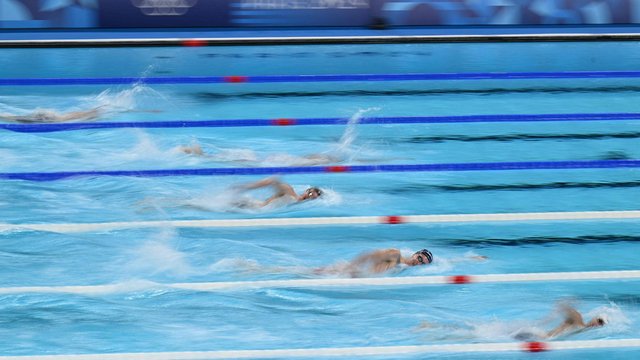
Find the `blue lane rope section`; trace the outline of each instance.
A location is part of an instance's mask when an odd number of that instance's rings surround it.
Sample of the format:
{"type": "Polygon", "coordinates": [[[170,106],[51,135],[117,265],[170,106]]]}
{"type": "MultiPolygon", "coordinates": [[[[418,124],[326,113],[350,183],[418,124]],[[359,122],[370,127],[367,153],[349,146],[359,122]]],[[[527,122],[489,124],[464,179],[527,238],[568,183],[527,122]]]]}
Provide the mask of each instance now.
{"type": "Polygon", "coordinates": [[[21,173],[0,173],[0,179],[11,179],[35,181],[50,181],[76,177],[120,176],[141,177],[182,176],[210,176],[233,175],[263,175],[286,174],[333,173],[398,172],[456,171],[524,170],[563,169],[630,168],[640,168],[640,160],[609,160],[587,161],[552,161],[518,162],[459,163],[421,164],[332,166],[288,167],[240,168],[212,168],[188,169],[138,170],[106,171],[35,172],[21,173]]]}
{"type": "MultiPolygon", "coordinates": [[[[362,118],[358,124],[423,124],[446,123],[521,122],[583,121],[609,121],[640,120],[640,113],[586,113],[582,114],[524,114],[444,116],[392,117],[376,117],[362,118]]],[[[278,119],[238,119],[234,120],[187,120],[165,121],[129,122],[85,122],[46,124],[0,124],[0,129],[17,132],[30,133],[100,129],[133,128],[184,128],[207,127],[247,127],[270,126],[282,126],[277,123],[278,119]]],[[[349,120],[345,118],[303,118],[299,119],[287,119],[287,125],[345,125],[349,120]]]]}
{"type": "Polygon", "coordinates": [[[402,74],[352,74],[304,75],[276,75],[254,76],[193,76],[171,77],[123,77],[103,78],[99,77],[87,78],[8,78],[0,79],[0,86],[33,86],[56,85],[109,85],[138,83],[151,84],[203,84],[226,83],[267,83],[290,82],[336,82],[369,81],[462,80],[511,79],[578,79],[601,78],[635,78],[640,77],[640,71],[565,71],[561,72],[487,72],[465,73],[424,73],[402,74]]]}

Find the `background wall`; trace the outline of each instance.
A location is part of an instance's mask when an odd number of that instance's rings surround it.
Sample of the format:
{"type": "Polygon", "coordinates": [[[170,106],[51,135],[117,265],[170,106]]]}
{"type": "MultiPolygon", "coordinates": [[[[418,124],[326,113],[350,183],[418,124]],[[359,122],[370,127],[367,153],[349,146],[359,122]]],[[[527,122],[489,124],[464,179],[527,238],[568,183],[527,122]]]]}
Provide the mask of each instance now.
{"type": "Polygon", "coordinates": [[[118,28],[181,27],[245,27],[318,26],[367,26],[380,19],[393,26],[423,25],[495,25],[624,24],[640,24],[640,0],[0,0],[0,28],[118,28]]]}

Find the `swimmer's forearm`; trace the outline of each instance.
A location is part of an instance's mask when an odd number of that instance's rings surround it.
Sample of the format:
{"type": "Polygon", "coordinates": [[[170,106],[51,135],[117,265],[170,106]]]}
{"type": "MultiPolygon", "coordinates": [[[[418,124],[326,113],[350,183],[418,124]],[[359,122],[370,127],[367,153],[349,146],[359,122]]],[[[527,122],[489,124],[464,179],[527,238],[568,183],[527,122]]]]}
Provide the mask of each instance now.
{"type": "Polygon", "coordinates": [[[566,324],[562,324],[548,332],[547,335],[548,338],[552,338],[562,333],[567,330],[570,326],[566,324]]]}
{"type": "Polygon", "coordinates": [[[256,189],[268,186],[281,184],[280,183],[276,178],[271,177],[256,182],[245,185],[244,186],[245,189],[249,190],[256,189]]]}

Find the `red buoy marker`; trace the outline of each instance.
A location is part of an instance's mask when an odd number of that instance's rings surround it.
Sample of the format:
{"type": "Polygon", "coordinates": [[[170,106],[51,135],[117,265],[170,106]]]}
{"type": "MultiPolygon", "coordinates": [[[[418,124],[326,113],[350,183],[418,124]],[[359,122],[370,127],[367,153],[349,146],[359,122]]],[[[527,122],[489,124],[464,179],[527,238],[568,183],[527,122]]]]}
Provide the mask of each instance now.
{"type": "Polygon", "coordinates": [[[231,83],[243,83],[247,82],[248,79],[247,76],[224,76],[224,82],[231,83]]]}
{"type": "Polygon", "coordinates": [[[457,275],[449,277],[448,282],[452,284],[466,284],[472,282],[472,280],[470,276],[466,275],[457,275]]]}
{"type": "Polygon", "coordinates": [[[326,172],[346,172],[350,171],[350,168],[347,166],[327,166],[325,169],[326,172]]]}
{"type": "Polygon", "coordinates": [[[381,222],[383,223],[390,224],[401,224],[405,222],[404,218],[400,216],[396,216],[392,215],[393,216],[387,216],[383,217],[381,222]]]}
{"type": "Polygon", "coordinates": [[[539,342],[535,341],[537,342],[528,342],[523,344],[523,347],[525,351],[532,352],[540,352],[548,350],[547,344],[543,342],[539,342]]]}
{"type": "Polygon", "coordinates": [[[272,125],[280,126],[284,126],[295,125],[296,121],[295,119],[283,118],[279,118],[277,119],[273,119],[272,121],[272,125]]]}
{"type": "Polygon", "coordinates": [[[189,39],[182,41],[182,43],[183,46],[194,47],[205,46],[207,45],[207,41],[199,39],[189,39]]]}

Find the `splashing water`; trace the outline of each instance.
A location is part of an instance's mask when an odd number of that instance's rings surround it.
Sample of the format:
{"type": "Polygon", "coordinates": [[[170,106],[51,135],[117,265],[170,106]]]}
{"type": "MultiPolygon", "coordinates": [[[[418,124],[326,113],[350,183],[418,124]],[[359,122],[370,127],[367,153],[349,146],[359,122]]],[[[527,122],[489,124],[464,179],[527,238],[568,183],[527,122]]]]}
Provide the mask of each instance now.
{"type": "Polygon", "coordinates": [[[144,111],[144,107],[157,107],[163,104],[171,104],[171,99],[159,92],[144,84],[144,80],[154,68],[151,64],[140,76],[138,81],[134,83],[128,88],[122,90],[116,89],[107,89],[94,96],[81,98],[90,108],[100,108],[103,112],[110,113],[128,112],[137,110],[144,111]]]}
{"type": "Polygon", "coordinates": [[[152,158],[159,158],[166,157],[169,153],[160,149],[150,136],[145,132],[140,130],[136,130],[137,141],[132,148],[125,149],[120,155],[119,157],[125,160],[131,161],[136,160],[152,158]]]}
{"type": "Polygon", "coordinates": [[[263,272],[262,267],[257,261],[250,259],[241,258],[235,257],[237,258],[225,258],[221,259],[210,265],[209,265],[207,269],[209,273],[235,273],[239,272],[250,273],[259,273],[263,272]]]}
{"type": "Polygon", "coordinates": [[[600,331],[604,334],[608,335],[620,333],[630,330],[632,322],[623,312],[617,304],[610,302],[609,304],[598,307],[590,311],[586,315],[585,322],[594,317],[600,317],[605,321],[606,325],[598,329],[600,331]]]}
{"type": "Polygon", "coordinates": [[[187,254],[176,249],[169,243],[177,236],[174,228],[165,228],[157,237],[144,243],[138,247],[130,251],[131,259],[124,267],[130,274],[143,275],[140,277],[164,274],[181,277],[185,277],[194,274],[195,271],[188,261],[187,254]]]}
{"type": "Polygon", "coordinates": [[[355,114],[351,116],[347,124],[346,128],[341,137],[339,141],[334,147],[333,151],[336,155],[341,156],[346,158],[353,154],[353,149],[351,148],[353,143],[357,137],[357,126],[363,117],[366,113],[381,110],[377,107],[371,107],[373,108],[362,109],[358,110],[355,114]]]}
{"type": "Polygon", "coordinates": [[[141,83],[136,83],[131,86],[131,88],[118,91],[112,89],[108,89],[95,96],[84,98],[83,101],[90,107],[99,107],[106,112],[124,112],[138,110],[148,106],[151,107],[170,102],[168,98],[161,93],[141,83]]]}
{"type": "Polygon", "coordinates": [[[323,165],[333,163],[338,163],[351,160],[357,152],[352,146],[357,137],[357,125],[366,113],[380,110],[380,108],[372,107],[373,108],[361,109],[359,110],[349,118],[345,129],[339,141],[331,146],[330,150],[319,154],[311,154],[303,156],[299,156],[287,154],[276,154],[269,156],[263,160],[261,166],[276,166],[280,165],[289,166],[306,166],[323,165]]]}
{"type": "Polygon", "coordinates": [[[0,114],[10,116],[20,115],[24,116],[35,113],[42,113],[56,115],[79,111],[87,111],[98,108],[102,114],[129,112],[156,112],[155,108],[162,106],[166,107],[172,101],[163,94],[146,86],[142,83],[136,83],[125,89],[110,88],[101,92],[97,95],[59,98],[46,98],[47,107],[41,107],[43,101],[42,97],[32,96],[5,96],[0,99],[0,114]]]}
{"type": "Polygon", "coordinates": [[[232,188],[225,189],[215,188],[209,188],[200,194],[189,199],[185,199],[178,204],[181,206],[187,207],[202,211],[217,212],[240,212],[255,213],[263,210],[259,207],[260,201],[242,194],[238,189],[232,188]]]}

